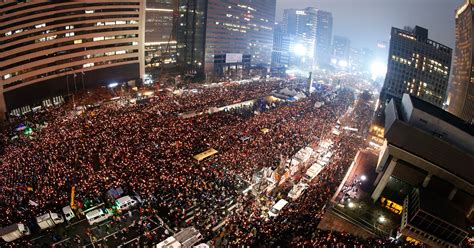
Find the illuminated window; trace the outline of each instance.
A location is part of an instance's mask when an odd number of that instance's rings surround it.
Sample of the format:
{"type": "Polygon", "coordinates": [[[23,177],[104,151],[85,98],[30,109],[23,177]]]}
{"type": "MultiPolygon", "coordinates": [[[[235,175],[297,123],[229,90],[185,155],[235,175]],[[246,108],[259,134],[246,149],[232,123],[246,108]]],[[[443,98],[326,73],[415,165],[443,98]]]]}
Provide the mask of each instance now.
{"type": "Polygon", "coordinates": [[[3,79],[4,77],[4,80],[10,79],[8,78],[11,78],[11,74],[8,74],[4,75],[3,79]]]}
{"type": "Polygon", "coordinates": [[[127,52],[124,50],[119,50],[121,51],[116,51],[116,55],[124,54],[127,52]]]}
{"type": "Polygon", "coordinates": [[[8,31],[10,32],[6,32],[5,35],[5,36],[9,36],[12,35],[12,31],[8,31]]]}
{"type": "Polygon", "coordinates": [[[87,14],[91,14],[95,12],[94,10],[85,10],[86,15],[87,14]]]}
{"type": "Polygon", "coordinates": [[[139,42],[132,42],[132,46],[133,44],[134,46],[139,44],[137,43],[139,42]]]}
{"type": "Polygon", "coordinates": [[[72,25],[67,26],[64,28],[67,30],[72,29],[75,27],[72,25]]]}
{"type": "Polygon", "coordinates": [[[67,37],[71,37],[75,35],[74,32],[68,32],[70,33],[66,33],[65,36],[67,37]]]}
{"type": "Polygon", "coordinates": [[[46,39],[47,41],[56,39],[57,37],[57,35],[54,35],[46,37],[46,39]]]}
{"type": "Polygon", "coordinates": [[[116,21],[117,26],[118,25],[123,25],[127,23],[124,21],[116,21]]]}
{"type": "Polygon", "coordinates": [[[43,24],[35,25],[35,28],[41,28],[46,26],[46,25],[44,22],[43,24]]]}
{"type": "Polygon", "coordinates": [[[81,44],[82,42],[82,40],[80,39],[78,40],[74,40],[74,44],[81,44]]]}
{"type": "Polygon", "coordinates": [[[104,40],[104,37],[95,37],[94,36],[93,41],[100,41],[104,40]]]}
{"type": "Polygon", "coordinates": [[[87,63],[83,65],[83,68],[93,67],[94,65],[94,63],[87,63]]]}
{"type": "Polygon", "coordinates": [[[115,25],[115,22],[105,22],[105,25],[115,25]]]}
{"type": "Polygon", "coordinates": [[[130,23],[131,24],[137,24],[139,23],[135,20],[131,20],[130,23]]]}
{"type": "Polygon", "coordinates": [[[106,35],[105,40],[115,39],[115,36],[107,36],[106,35]]]}

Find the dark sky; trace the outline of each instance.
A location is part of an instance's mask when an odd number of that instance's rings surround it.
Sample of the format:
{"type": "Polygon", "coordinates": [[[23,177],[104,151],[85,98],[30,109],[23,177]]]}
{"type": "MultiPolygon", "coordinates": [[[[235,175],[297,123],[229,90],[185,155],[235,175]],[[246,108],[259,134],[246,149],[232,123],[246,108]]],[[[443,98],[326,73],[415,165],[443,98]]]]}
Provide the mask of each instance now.
{"type": "Polygon", "coordinates": [[[303,8],[311,6],[332,12],[334,20],[333,35],[340,35],[350,37],[353,46],[359,48],[367,47],[373,50],[377,50],[376,45],[378,41],[384,41],[389,42],[390,34],[390,30],[392,26],[402,28],[405,26],[413,26],[418,25],[429,29],[429,38],[439,42],[448,46],[454,49],[454,15],[455,9],[465,2],[465,0],[277,0],[277,21],[282,20],[283,9],[290,8],[303,8]]]}

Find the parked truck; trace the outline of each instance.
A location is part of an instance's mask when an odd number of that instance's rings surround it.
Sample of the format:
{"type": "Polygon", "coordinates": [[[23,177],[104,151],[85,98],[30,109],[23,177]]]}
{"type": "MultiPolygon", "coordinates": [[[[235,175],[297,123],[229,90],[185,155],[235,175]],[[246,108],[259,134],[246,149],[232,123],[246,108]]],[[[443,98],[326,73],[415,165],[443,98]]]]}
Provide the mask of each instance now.
{"type": "Polygon", "coordinates": [[[62,215],[60,214],[49,212],[40,216],[36,217],[36,221],[41,230],[42,230],[53,227],[64,222],[64,219],[62,215]]]}
{"type": "Polygon", "coordinates": [[[4,241],[9,242],[13,241],[24,236],[29,235],[30,235],[30,231],[28,227],[23,224],[19,223],[15,224],[8,226],[0,229],[0,236],[4,241]]]}

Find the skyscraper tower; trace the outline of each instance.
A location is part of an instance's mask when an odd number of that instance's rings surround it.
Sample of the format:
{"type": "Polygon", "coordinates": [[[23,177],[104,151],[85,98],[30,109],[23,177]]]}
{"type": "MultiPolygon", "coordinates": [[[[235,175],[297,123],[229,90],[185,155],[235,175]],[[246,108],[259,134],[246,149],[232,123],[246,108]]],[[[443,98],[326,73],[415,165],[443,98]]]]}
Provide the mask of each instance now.
{"type": "Polygon", "coordinates": [[[145,31],[145,59],[146,69],[149,70],[155,66],[161,66],[164,64],[174,64],[176,61],[176,36],[178,0],[146,0],[145,31]]]}
{"type": "Polygon", "coordinates": [[[289,67],[307,72],[308,71],[312,71],[314,62],[314,51],[316,35],[316,26],[317,18],[316,14],[318,10],[314,8],[307,8],[305,9],[285,9],[283,17],[283,25],[286,32],[290,39],[289,54],[289,67]]]}
{"type": "MultiPolygon", "coordinates": [[[[384,84],[380,96],[380,109],[385,109],[386,104],[393,98],[396,103],[400,103],[403,92],[417,97],[437,106],[441,108],[445,101],[450,71],[451,61],[452,49],[432,40],[428,39],[428,30],[417,25],[412,31],[408,31],[392,27],[387,72],[384,84]]],[[[379,117],[382,111],[379,111],[379,117]]]]}
{"type": "Polygon", "coordinates": [[[316,65],[321,68],[324,67],[330,63],[331,46],[333,25],[333,20],[332,13],[327,11],[317,10],[316,33],[315,49],[314,50],[315,54],[314,56],[316,65]]]}
{"type": "Polygon", "coordinates": [[[214,75],[222,76],[226,74],[241,70],[245,68],[249,69],[250,65],[257,66],[270,67],[271,61],[273,41],[273,27],[275,19],[276,0],[242,1],[210,0],[179,0],[179,19],[177,39],[178,43],[178,63],[192,68],[198,74],[209,76],[214,75]]]}
{"type": "Polygon", "coordinates": [[[453,77],[450,86],[448,97],[448,110],[462,119],[469,123],[474,123],[474,70],[472,70],[474,64],[473,60],[474,60],[473,42],[474,38],[473,5],[474,1],[470,0],[466,0],[465,4],[458,8],[455,14],[456,31],[455,29],[456,40],[455,57],[453,72],[453,77]]]}

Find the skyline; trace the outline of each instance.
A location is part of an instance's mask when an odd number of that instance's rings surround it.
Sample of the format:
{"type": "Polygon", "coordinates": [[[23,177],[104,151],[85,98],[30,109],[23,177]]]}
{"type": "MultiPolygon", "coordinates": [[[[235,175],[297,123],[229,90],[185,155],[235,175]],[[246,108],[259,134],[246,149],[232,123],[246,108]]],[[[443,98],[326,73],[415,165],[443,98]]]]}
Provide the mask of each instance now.
{"type": "MultiPolygon", "coordinates": [[[[455,28],[454,12],[465,0],[398,0],[395,2],[391,0],[281,0],[277,0],[277,7],[276,18],[277,22],[282,21],[283,9],[313,7],[332,12],[334,20],[333,27],[333,35],[345,36],[351,39],[351,45],[356,48],[367,48],[376,50],[376,46],[379,41],[383,41],[389,44],[391,27],[403,28],[405,26],[414,26],[419,25],[429,30],[429,38],[454,49],[455,43],[455,38],[454,33],[455,28]],[[366,23],[371,25],[369,30],[362,28],[366,23]],[[353,18],[353,12],[359,13],[356,18],[353,18]],[[431,6],[426,7],[427,3],[431,6]],[[354,2],[358,2],[357,6],[354,2]],[[353,25],[346,25],[349,23],[353,25]]],[[[380,59],[381,54],[376,51],[376,55],[380,59]]]]}

